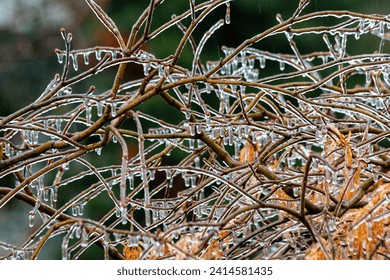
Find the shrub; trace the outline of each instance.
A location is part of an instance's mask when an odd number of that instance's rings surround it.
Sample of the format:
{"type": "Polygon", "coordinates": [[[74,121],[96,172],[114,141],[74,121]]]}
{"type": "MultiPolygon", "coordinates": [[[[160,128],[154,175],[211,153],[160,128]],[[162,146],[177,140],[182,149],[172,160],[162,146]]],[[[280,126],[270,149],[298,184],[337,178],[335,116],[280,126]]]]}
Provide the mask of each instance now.
{"type": "Polygon", "coordinates": [[[16,177],[16,186],[0,186],[0,208],[16,199],[32,206],[28,214],[29,225],[35,229],[20,246],[0,242],[9,253],[5,258],[36,259],[51,239],[60,237],[62,259],[79,258],[97,246],[105,259],[320,259],[389,258],[388,247],[390,186],[389,181],[389,54],[385,52],[389,36],[390,20],[388,16],[362,14],[349,11],[324,11],[303,13],[310,1],[301,1],[292,16],[284,20],[279,13],[274,26],[251,37],[235,48],[222,46],[223,58],[208,62],[203,50],[209,39],[230,22],[230,0],[190,1],[186,11],[174,16],[163,25],[154,28],[152,19],[158,16],[158,6],[168,5],[161,0],[152,0],[133,26],[126,42],[112,19],[92,0],[85,1],[117,42],[117,47],[94,47],[77,50],[71,48],[72,34],[64,29],[60,31],[65,47],[55,51],[63,68],[61,75],[57,73],[36,101],[0,119],[1,147],[0,178],[16,177]],[[149,51],[147,45],[176,27],[184,34],[169,56],[159,57],[149,51]],[[89,81],[114,68],[118,68],[109,91],[90,85],[89,81]],[[290,52],[274,53],[257,47],[263,40],[273,40],[290,48],[290,52]],[[212,12],[226,8],[225,18],[208,25],[208,31],[198,34],[198,30],[212,12]],[[363,37],[377,43],[371,53],[359,53],[359,48],[349,48],[350,42],[360,42],[363,37]],[[302,41],[323,40],[325,50],[301,52],[302,41]],[[143,68],[143,77],[125,80],[125,68],[133,63],[143,68]],[[193,61],[188,66],[180,60],[184,50],[191,47],[193,61]],[[323,17],[328,24],[318,24],[323,17]],[[273,67],[273,71],[265,72],[266,67],[273,67]]]}

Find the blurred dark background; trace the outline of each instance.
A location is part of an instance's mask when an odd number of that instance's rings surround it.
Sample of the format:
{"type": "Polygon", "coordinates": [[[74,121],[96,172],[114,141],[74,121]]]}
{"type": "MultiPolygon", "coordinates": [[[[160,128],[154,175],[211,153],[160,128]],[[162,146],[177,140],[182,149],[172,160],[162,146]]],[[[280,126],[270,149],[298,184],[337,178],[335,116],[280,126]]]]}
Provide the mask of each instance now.
{"type": "MultiPolygon", "coordinates": [[[[58,64],[54,48],[64,49],[59,29],[63,27],[69,32],[73,33],[72,49],[98,46],[116,46],[116,42],[97,19],[84,1],[76,0],[0,0],[0,116],[5,116],[35,100],[41,93],[56,73],[61,73],[62,65],[58,64]]],[[[285,20],[292,14],[298,4],[299,0],[236,0],[231,3],[231,24],[223,26],[212,38],[206,46],[204,59],[218,59],[224,55],[220,47],[224,45],[231,47],[237,46],[244,40],[278,23],[275,17],[279,12],[285,20]]],[[[13,203],[12,208],[0,210],[0,240],[18,245],[29,232],[28,228],[21,228],[20,224],[28,225],[26,212],[31,208],[19,203],[13,203]]],[[[150,2],[145,0],[122,1],[106,0],[96,0],[114,20],[125,38],[134,22],[150,2]]],[[[390,0],[341,0],[335,1],[313,0],[305,12],[324,10],[345,10],[373,14],[390,14],[390,0]]],[[[163,35],[152,41],[147,47],[157,57],[164,57],[174,52],[182,34],[177,28],[171,28],[163,35]]],[[[162,6],[157,9],[154,15],[152,29],[169,20],[172,14],[179,14],[188,8],[188,0],[165,0],[162,6]]],[[[218,20],[225,17],[224,5],[212,13],[200,26],[194,37],[198,42],[207,29],[218,20]]],[[[266,40],[255,46],[261,49],[276,52],[291,52],[285,39],[280,37],[283,43],[274,40],[266,40]]],[[[317,50],[326,50],[326,45],[319,37],[299,43],[299,47],[302,53],[317,50]]],[[[95,81],[100,92],[111,87],[116,69],[112,69],[95,81]]],[[[378,42],[359,44],[359,52],[371,53],[376,50],[378,42]]],[[[187,47],[179,63],[189,65],[192,60],[191,48],[187,47]]],[[[129,66],[126,79],[142,75],[142,68],[129,66]]],[[[58,252],[52,254],[48,251],[41,258],[58,258],[58,252]]]]}

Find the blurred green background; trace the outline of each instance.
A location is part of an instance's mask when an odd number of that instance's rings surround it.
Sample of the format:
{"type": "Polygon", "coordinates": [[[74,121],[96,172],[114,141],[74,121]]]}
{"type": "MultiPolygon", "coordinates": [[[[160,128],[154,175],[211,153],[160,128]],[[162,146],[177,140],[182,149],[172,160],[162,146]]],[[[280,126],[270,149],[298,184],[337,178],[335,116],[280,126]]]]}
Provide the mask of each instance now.
{"type": "MultiPolygon", "coordinates": [[[[76,49],[97,46],[116,46],[116,42],[97,19],[84,1],[76,0],[0,0],[0,116],[5,116],[35,100],[41,93],[56,73],[61,73],[62,65],[58,64],[54,48],[64,49],[59,30],[62,26],[69,32],[73,33],[72,47],[76,49]]],[[[220,47],[224,45],[231,47],[236,46],[246,39],[278,23],[275,17],[279,12],[285,20],[292,14],[298,4],[299,0],[236,0],[231,3],[231,24],[223,26],[207,43],[203,59],[218,59],[224,55],[220,47]]],[[[31,209],[20,202],[13,202],[0,211],[0,240],[17,245],[29,235],[30,231],[27,225],[27,212],[31,209]]],[[[325,10],[345,10],[373,14],[390,14],[390,0],[316,0],[311,3],[305,12],[325,10]]],[[[148,5],[149,1],[145,0],[120,1],[115,0],[95,0],[104,8],[117,24],[125,39],[133,23],[148,5]]],[[[182,33],[176,28],[171,28],[161,36],[152,41],[146,48],[157,57],[164,57],[174,52],[182,33]]],[[[188,0],[166,0],[155,12],[152,29],[159,26],[171,18],[171,14],[179,14],[188,8],[188,0]]],[[[206,30],[218,20],[225,17],[225,6],[215,11],[202,23],[193,35],[198,42],[206,30]]],[[[285,38],[280,37],[280,41],[274,39],[258,43],[257,48],[274,52],[291,52],[285,38]]],[[[318,50],[325,50],[326,46],[320,37],[312,37],[314,39],[299,43],[299,47],[302,53],[318,50]]],[[[111,87],[115,69],[111,69],[93,81],[100,92],[111,87]]],[[[378,42],[367,41],[358,45],[360,53],[372,53],[377,49],[378,42]]],[[[142,76],[142,68],[135,66],[129,66],[126,73],[126,80],[142,76]]],[[[187,46],[179,63],[188,66],[192,60],[191,49],[187,46]]],[[[42,258],[59,258],[58,252],[46,251],[42,258]]],[[[11,183],[0,180],[0,186],[11,183]]],[[[86,83],[85,90],[90,86],[86,83]]],[[[267,71],[277,71],[271,68],[267,71]]],[[[267,75],[266,71],[261,75],[267,75]]],[[[94,258],[91,254],[88,258],[94,258]]]]}

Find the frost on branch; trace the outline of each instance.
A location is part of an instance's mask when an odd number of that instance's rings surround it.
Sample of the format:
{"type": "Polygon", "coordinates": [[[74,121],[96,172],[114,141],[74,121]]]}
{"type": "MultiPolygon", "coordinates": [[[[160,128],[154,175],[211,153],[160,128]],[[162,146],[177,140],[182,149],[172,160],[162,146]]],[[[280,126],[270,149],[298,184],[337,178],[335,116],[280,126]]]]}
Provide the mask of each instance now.
{"type": "Polygon", "coordinates": [[[76,50],[72,49],[72,34],[61,28],[64,47],[55,51],[63,72],[55,76],[35,102],[0,120],[1,138],[0,178],[15,178],[15,185],[0,186],[0,209],[18,199],[32,207],[25,215],[33,233],[17,245],[0,242],[8,254],[3,258],[37,259],[53,237],[61,237],[60,251],[63,259],[79,259],[89,250],[98,246],[102,258],[113,259],[389,259],[389,198],[390,58],[388,48],[390,21],[388,16],[362,14],[344,11],[326,11],[306,13],[304,9],[310,1],[302,1],[290,18],[283,19],[279,13],[271,30],[262,30],[236,47],[222,46],[220,59],[205,61],[203,51],[209,39],[228,25],[234,25],[234,7],[226,0],[190,1],[187,12],[176,15],[158,28],[151,23],[158,14],[158,6],[169,5],[161,0],[152,1],[131,30],[127,44],[112,19],[93,1],[87,0],[88,5],[116,40],[119,46],[99,46],[76,50]],[[179,29],[184,35],[168,57],[160,57],[143,47],[172,29],[179,29]],[[111,68],[118,70],[108,90],[88,84],[89,77],[102,75],[111,68]],[[207,31],[199,36],[198,29],[213,10],[226,9],[224,18],[209,25],[207,31]],[[289,46],[290,52],[276,53],[262,50],[259,43],[265,39],[289,46]],[[376,37],[379,44],[373,46],[371,53],[360,53],[349,44],[376,37]],[[126,65],[141,65],[143,79],[123,80],[126,65]],[[314,38],[324,43],[321,50],[304,53],[301,45],[304,38],[314,38]],[[186,45],[193,50],[192,62],[188,67],[179,59],[186,45]],[[331,18],[334,25],[316,25],[317,19],[331,18]],[[163,116],[156,110],[144,110],[149,103],[163,109],[163,116]],[[88,90],[80,92],[80,84],[87,85],[88,90]],[[278,71],[267,71],[267,67],[276,66],[278,71]]]}

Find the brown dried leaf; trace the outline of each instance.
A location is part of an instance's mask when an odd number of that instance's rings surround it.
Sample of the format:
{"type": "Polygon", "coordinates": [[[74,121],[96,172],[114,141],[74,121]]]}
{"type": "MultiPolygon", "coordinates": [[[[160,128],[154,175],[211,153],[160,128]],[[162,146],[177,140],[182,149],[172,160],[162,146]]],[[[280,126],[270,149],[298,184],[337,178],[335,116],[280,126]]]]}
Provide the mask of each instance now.
{"type": "Polygon", "coordinates": [[[241,148],[240,154],[239,161],[243,163],[248,163],[252,162],[256,159],[257,155],[258,148],[258,144],[255,145],[249,142],[248,141],[242,149],[241,148]]]}
{"type": "Polygon", "coordinates": [[[201,258],[205,260],[217,260],[221,258],[222,257],[222,253],[220,249],[220,243],[218,240],[214,239],[215,240],[212,240],[204,253],[201,258]]]}

